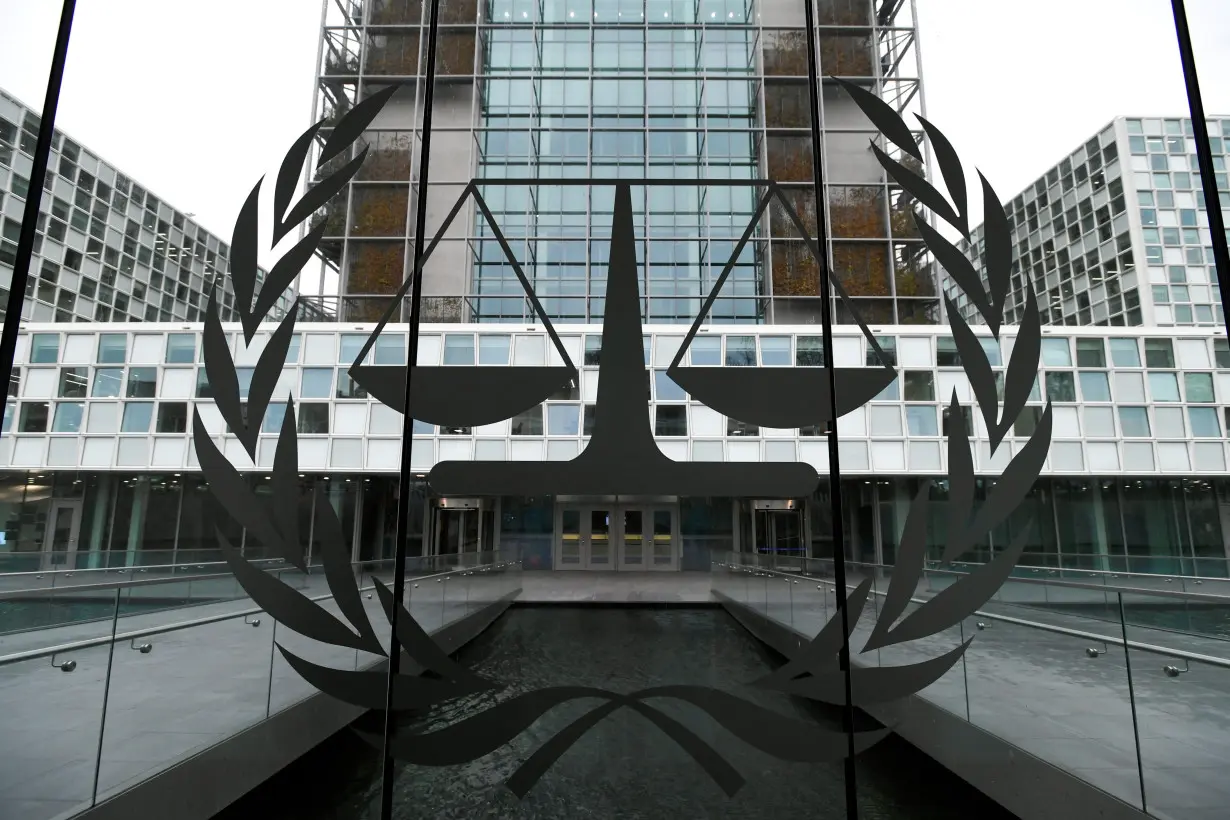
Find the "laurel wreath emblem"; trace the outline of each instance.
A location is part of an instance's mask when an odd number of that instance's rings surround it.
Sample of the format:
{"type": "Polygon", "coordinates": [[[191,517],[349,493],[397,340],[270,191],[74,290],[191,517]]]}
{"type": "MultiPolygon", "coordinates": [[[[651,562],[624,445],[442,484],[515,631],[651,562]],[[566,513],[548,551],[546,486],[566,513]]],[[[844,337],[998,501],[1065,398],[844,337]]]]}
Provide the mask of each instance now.
{"type": "MultiPolygon", "coordinates": [[[[450,766],[472,761],[508,743],[554,707],[577,698],[604,701],[554,735],[522,763],[505,785],[518,797],[524,796],[563,753],[603,719],[623,707],[639,712],[681,747],[730,796],[738,792],[745,780],[711,745],[646,701],[669,698],[691,704],[742,741],[779,759],[796,762],[836,761],[849,754],[847,734],[783,715],[733,694],[709,687],[664,685],[624,694],[583,686],[550,687],[513,696],[444,728],[420,734],[398,727],[386,752],[417,766],[450,766]]],[[[970,548],[1015,510],[1040,472],[1050,444],[1051,416],[1049,402],[1031,438],[1009,463],[984,502],[975,509],[975,471],[958,395],[953,391],[948,434],[948,498],[942,502],[931,499],[928,480],[911,503],[893,575],[863,653],[937,634],[961,622],[991,598],[1021,558],[1028,527],[1001,553],[904,616],[926,563],[927,520],[932,504],[945,503],[952,527],[941,558],[948,563],[970,548]]],[[[326,580],[341,619],[243,557],[217,528],[222,555],[249,596],[282,626],[313,640],[388,658],[360,598],[340,520],[318,488],[314,533],[326,580]]],[[[405,713],[503,687],[456,662],[422,629],[384,582],[373,580],[380,604],[390,621],[397,606],[397,637],[409,657],[433,676],[334,669],[310,662],[277,644],[278,651],[298,675],[324,693],[361,708],[382,712],[390,685],[394,712],[405,713]]],[[[288,398],[273,458],[270,497],[258,496],[216,446],[196,409],[192,425],[196,453],[212,496],[249,535],[304,572],[305,545],[300,531],[296,419],[293,400],[288,398]]],[[[273,193],[274,245],[325,206],[358,173],[368,149],[340,164],[396,89],[392,86],[357,105],[337,122],[315,162],[319,181],[291,206],[298,179],[323,120],[300,135],[281,163],[273,193]]],[[[214,292],[207,306],[203,336],[204,367],[221,416],[256,464],[258,437],[294,332],[298,299],[269,337],[255,367],[245,409],[214,292]]],[[[1002,410],[991,365],[979,341],[949,299],[945,299],[953,336],[995,453],[1028,400],[1039,361],[1041,334],[1032,290],[1006,373],[1002,410]]],[[[263,319],[315,252],[326,228],[323,222],[310,230],[276,263],[262,286],[257,279],[259,181],[246,198],[233,232],[230,272],[245,342],[250,344],[263,319]]],[[[999,200],[983,177],[987,290],[969,260],[916,213],[914,217],[926,245],[972,301],[998,341],[1011,266],[1010,229],[999,200]]],[[[837,660],[848,635],[834,617],[781,668],[749,685],[834,705],[845,705],[845,674],[837,660]]],[[[937,157],[949,197],[871,142],[880,163],[906,192],[969,239],[964,172],[946,137],[920,117],[937,157]]],[[[909,666],[850,666],[855,707],[914,695],[944,675],[963,655],[972,638],[943,654],[909,666]]],[[[923,159],[909,129],[896,112],[869,92],[838,79],[884,137],[913,158],[923,159]]],[[[844,599],[851,633],[865,608],[872,586],[867,578],[844,599]]],[[[855,731],[855,753],[876,744],[890,729],[855,731]]],[[[378,747],[382,738],[359,732],[378,747]]],[[[817,259],[825,259],[808,237],[817,259]]]]}

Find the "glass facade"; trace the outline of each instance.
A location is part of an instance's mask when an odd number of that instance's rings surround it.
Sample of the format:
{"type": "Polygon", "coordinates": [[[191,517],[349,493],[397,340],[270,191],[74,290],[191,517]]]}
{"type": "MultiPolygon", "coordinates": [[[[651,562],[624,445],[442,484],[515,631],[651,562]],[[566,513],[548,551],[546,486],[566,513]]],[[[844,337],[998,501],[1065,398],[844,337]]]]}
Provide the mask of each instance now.
{"type": "MultiPolygon", "coordinates": [[[[237,319],[233,289],[224,274],[228,267],[229,246],[68,136],[58,132],[54,134],[51,158],[44,188],[30,274],[26,287],[22,321],[55,322],[201,321],[213,283],[221,283],[220,302],[224,319],[237,319]]],[[[0,90],[0,258],[0,316],[6,308],[23,211],[28,192],[30,167],[40,122],[39,114],[0,90]]],[[[276,303],[274,314],[281,317],[292,300],[284,294],[276,303]]],[[[311,317],[315,305],[305,308],[311,317]]]]}
{"type": "MultiPolygon", "coordinates": [[[[804,16],[798,4],[604,0],[592,2],[497,0],[488,4],[458,3],[441,10],[427,217],[430,241],[471,178],[481,179],[477,190],[549,315],[564,323],[601,320],[607,248],[614,192],[610,185],[585,185],[584,180],[653,180],[634,191],[643,318],[653,323],[690,323],[728,262],[733,267],[706,319],[718,323],[818,323],[819,263],[779,201],[757,216],[766,178],[781,184],[810,236],[825,235],[834,270],[866,322],[922,324],[938,322],[937,280],[919,239],[912,196],[890,183],[865,146],[874,136],[870,123],[831,79],[820,92],[826,225],[817,230],[804,16]],[[736,244],[750,225],[752,239],[735,258],[736,244]]],[[[421,112],[424,29],[419,4],[328,7],[318,103],[328,123],[370,94],[397,83],[399,91],[365,141],[373,155],[350,188],[349,206],[340,198],[325,215],[324,269],[303,286],[343,319],[378,319],[402,279],[415,226],[411,154],[421,112]]],[[[903,113],[922,110],[915,29],[909,5],[837,0],[820,4],[816,23],[820,72],[865,86],[903,113]]],[[[468,200],[424,266],[425,316],[434,321],[535,322],[521,283],[483,210],[468,200]]],[[[889,145],[885,148],[908,165],[916,160],[889,145]]],[[[853,321],[844,304],[838,303],[838,321],[853,321]]]]}
{"type": "MultiPolygon", "coordinates": [[[[1008,210],[1014,241],[1014,278],[1009,303],[1011,321],[1020,323],[1025,307],[1025,282],[1033,282],[1042,323],[1069,326],[1224,326],[1225,320],[1213,256],[1213,245],[1190,119],[1120,117],[1011,200],[1008,210]]],[[[1219,209],[1230,214],[1230,179],[1227,175],[1225,140],[1230,138],[1230,119],[1208,119],[1207,128],[1212,149],[1219,209]]],[[[944,286],[968,321],[976,318],[974,307],[950,279],[944,286]]],[[[972,261],[978,262],[986,246],[980,230],[976,230],[965,250],[972,261]]]]}

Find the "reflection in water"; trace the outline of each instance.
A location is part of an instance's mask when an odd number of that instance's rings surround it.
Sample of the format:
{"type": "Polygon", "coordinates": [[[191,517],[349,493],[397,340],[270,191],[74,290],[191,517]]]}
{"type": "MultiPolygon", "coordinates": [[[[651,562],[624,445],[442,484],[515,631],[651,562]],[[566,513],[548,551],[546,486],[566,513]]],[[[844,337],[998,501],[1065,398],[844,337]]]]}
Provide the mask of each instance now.
{"type": "MultiPolygon", "coordinates": [[[[818,820],[845,818],[841,765],[786,764],[743,745],[689,706],[659,700],[653,703],[710,742],[748,781],[742,791],[729,800],[696,764],[642,717],[627,709],[615,713],[578,742],[520,802],[501,786],[537,746],[598,702],[580,701],[557,708],[507,746],[469,765],[439,769],[403,767],[398,774],[396,801],[400,818],[639,818],[806,818],[818,820]]],[[[542,608],[515,608],[461,653],[461,659],[484,675],[509,684],[496,698],[555,684],[591,685],[624,693],[667,682],[721,687],[797,717],[838,726],[836,715],[743,685],[780,663],[721,609],[542,608]]],[[[299,820],[376,820],[381,775],[378,754],[345,730],[216,819],[229,820],[257,816],[295,817],[299,820]]],[[[893,736],[859,759],[861,815],[868,820],[980,817],[989,820],[1012,820],[1003,810],[893,736]]],[[[425,716],[418,728],[434,729],[495,699],[481,696],[425,716]]]]}

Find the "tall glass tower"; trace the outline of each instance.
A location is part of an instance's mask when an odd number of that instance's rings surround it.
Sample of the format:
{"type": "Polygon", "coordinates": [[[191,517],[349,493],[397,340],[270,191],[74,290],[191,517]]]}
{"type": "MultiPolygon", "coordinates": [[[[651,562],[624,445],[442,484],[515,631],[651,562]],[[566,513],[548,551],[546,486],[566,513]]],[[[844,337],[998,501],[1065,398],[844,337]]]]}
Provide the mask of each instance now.
{"type": "MultiPolygon", "coordinates": [[[[862,85],[908,116],[923,112],[912,0],[816,0],[816,39],[822,85],[819,125],[826,224],[817,226],[804,4],[787,0],[441,0],[429,164],[428,241],[435,237],[471,179],[548,313],[563,323],[600,319],[613,187],[561,185],[552,180],[611,179],[674,181],[634,189],[643,319],[654,324],[691,322],[756,214],[763,190],[753,180],[780,182],[812,236],[825,235],[834,272],[870,324],[931,324],[938,316],[934,269],[922,256],[909,198],[888,181],[869,146],[875,132],[834,77],[862,85]],[[696,185],[701,180],[747,180],[738,186],[696,185]]],[[[346,198],[328,212],[322,274],[303,283],[346,320],[376,320],[407,273],[414,228],[429,6],[408,0],[325,1],[317,113],[329,123],[372,92],[396,83],[400,90],[366,137],[371,154],[346,198]]],[[[425,321],[528,321],[534,316],[515,270],[472,196],[453,219],[424,267],[425,321]]],[[[709,315],[711,321],[804,324],[819,322],[819,264],[782,208],[773,205],[760,215],[709,315]]],[[[839,302],[837,322],[853,318],[839,302]]]]}

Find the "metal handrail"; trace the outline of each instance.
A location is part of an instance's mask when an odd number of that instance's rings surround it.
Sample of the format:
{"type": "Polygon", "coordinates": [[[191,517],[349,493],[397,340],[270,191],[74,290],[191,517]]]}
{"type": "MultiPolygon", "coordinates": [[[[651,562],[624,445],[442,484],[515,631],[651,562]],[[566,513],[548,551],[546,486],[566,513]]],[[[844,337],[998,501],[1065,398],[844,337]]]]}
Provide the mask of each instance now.
{"type": "MultiPolygon", "coordinates": [[[[1073,580],[1021,577],[1011,576],[1004,582],[1050,585],[1137,595],[1148,595],[1157,597],[1200,600],[1223,605],[1230,605],[1230,596],[1214,593],[1183,591],[1101,584],[1073,580]]],[[[863,562],[847,562],[847,566],[856,570],[861,568],[894,571],[896,567],[891,565],[863,562]]],[[[928,567],[923,572],[961,576],[966,576],[968,573],[957,570],[928,567]]],[[[1136,574],[1139,578],[1170,578],[1179,576],[1171,576],[1136,574]]],[[[829,558],[806,558],[802,561],[831,562],[829,558]]],[[[754,567],[767,571],[782,572],[784,571],[765,567],[754,567]]],[[[755,553],[732,553],[739,555],[758,555],[755,553]]],[[[969,566],[984,566],[979,564],[965,564],[969,566]]]]}
{"type": "MultiPolygon", "coordinates": [[[[86,591],[160,584],[180,583],[228,577],[234,577],[232,573],[213,573],[211,574],[193,574],[171,575],[160,577],[88,584],[77,584],[61,586],[49,586],[4,590],[0,590],[0,599],[26,597],[42,593],[46,594],[75,593],[86,591]]],[[[393,564],[393,559],[367,559],[349,562],[351,567],[393,564]]],[[[291,565],[280,566],[286,562],[280,559],[264,559],[280,565],[268,570],[279,573],[299,569],[291,565]]],[[[323,570],[323,564],[318,563],[306,565],[308,575],[313,570],[323,570]]],[[[485,555],[493,553],[468,553],[467,554],[485,555]]],[[[225,562],[215,562],[219,565],[225,565],[225,562]]]]}
{"type": "MultiPolygon", "coordinates": [[[[28,578],[32,576],[36,579],[40,579],[44,576],[56,577],[62,575],[69,577],[75,574],[104,573],[121,574],[154,571],[162,569],[174,570],[193,567],[203,570],[210,566],[226,565],[226,561],[211,561],[209,562],[188,562],[169,564],[158,564],[117,567],[99,567],[75,569],[0,572],[0,581],[9,578],[28,578]]],[[[285,559],[279,558],[251,558],[250,563],[285,563],[285,559]]]]}
{"type": "MultiPolygon", "coordinates": [[[[237,618],[245,618],[266,611],[260,608],[250,608],[240,611],[227,613],[165,625],[72,642],[56,646],[24,651],[0,657],[0,666],[86,649],[121,641],[130,641],[140,638],[169,633],[237,618]]],[[[521,563],[517,561],[506,561],[473,567],[461,568],[435,575],[416,578],[415,582],[459,574],[471,574],[477,571],[486,571],[521,563]]],[[[334,599],[333,594],[308,597],[312,602],[334,599]]],[[[372,591],[375,584],[358,588],[360,592],[372,591]]]]}
{"type": "MultiPolygon", "coordinates": [[[[1230,659],[1223,658],[1133,641],[1125,641],[1122,637],[1106,636],[1088,632],[977,610],[973,615],[991,620],[1013,624],[1044,631],[1132,649],[1182,660],[1230,669],[1230,659]]],[[[755,574],[760,573],[777,577],[821,583],[835,587],[836,583],[830,579],[803,576],[744,565],[719,563],[719,565],[733,570],[755,574]]],[[[930,599],[911,597],[908,601],[921,605],[930,599]]],[[[888,593],[873,589],[873,594],[883,597],[888,593]]],[[[854,589],[852,585],[847,584],[847,588],[854,589]]]]}
{"type": "MultiPolygon", "coordinates": [[[[1214,576],[1195,576],[1170,573],[1147,573],[1124,571],[1100,570],[1076,568],[1053,567],[1018,564],[1017,570],[1030,570],[1036,573],[1045,572],[1052,574],[1061,573],[1084,573],[1091,577],[1098,576],[1118,577],[1122,576],[1187,581],[1198,583],[1209,581],[1224,581],[1230,583],[1230,577],[1225,578],[1214,576]]],[[[979,563],[967,561],[954,561],[950,564],[957,566],[983,566],[979,563]]],[[[1222,561],[1230,562],[1230,559],[1212,558],[1204,558],[1199,560],[1222,561]]],[[[942,563],[937,561],[928,561],[933,564],[942,563]]],[[[827,559],[811,559],[815,560],[829,560],[827,559]]]]}
{"type": "MultiPolygon", "coordinates": [[[[172,577],[137,579],[97,583],[79,584],[68,586],[37,587],[24,589],[0,590],[0,600],[29,598],[44,595],[52,596],[69,595],[114,589],[123,589],[168,584],[188,583],[234,577],[232,573],[209,573],[172,577]]],[[[292,567],[277,567],[266,570],[279,575],[292,569],[292,567]]]]}

